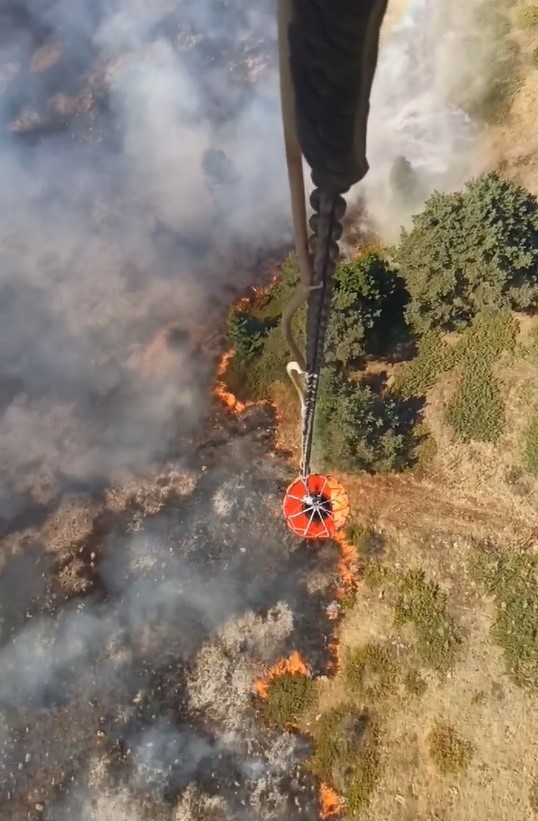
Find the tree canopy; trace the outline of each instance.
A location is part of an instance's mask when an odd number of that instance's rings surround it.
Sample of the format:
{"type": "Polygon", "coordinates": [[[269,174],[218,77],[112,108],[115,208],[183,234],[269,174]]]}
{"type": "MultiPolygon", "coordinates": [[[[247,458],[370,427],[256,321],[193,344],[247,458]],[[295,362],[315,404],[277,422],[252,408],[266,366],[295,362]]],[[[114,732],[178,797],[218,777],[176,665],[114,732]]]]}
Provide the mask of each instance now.
{"type": "Polygon", "coordinates": [[[463,327],[485,307],[524,309],[538,305],[538,202],[533,195],[492,172],[481,176],[466,185],[462,192],[448,194],[434,193],[426,203],[423,212],[413,218],[413,228],[409,231],[403,230],[395,256],[411,298],[407,311],[410,323],[419,334],[431,329],[450,330],[463,327]]]}

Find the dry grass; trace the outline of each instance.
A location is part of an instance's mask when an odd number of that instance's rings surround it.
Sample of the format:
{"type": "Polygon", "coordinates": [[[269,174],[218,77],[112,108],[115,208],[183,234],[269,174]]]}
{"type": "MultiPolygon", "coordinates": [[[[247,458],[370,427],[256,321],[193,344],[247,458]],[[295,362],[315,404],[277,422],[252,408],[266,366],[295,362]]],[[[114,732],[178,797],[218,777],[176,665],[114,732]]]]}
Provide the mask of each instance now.
{"type": "Polygon", "coordinates": [[[468,766],[473,750],[472,745],[467,741],[459,736],[456,730],[451,725],[438,721],[430,731],[428,737],[429,753],[432,760],[441,773],[445,775],[462,772],[468,766]]]}
{"type": "Polygon", "coordinates": [[[346,735],[341,725],[333,732],[323,718],[327,712],[334,717],[350,710],[350,696],[357,712],[366,709],[383,717],[377,725],[376,759],[376,781],[361,809],[360,818],[369,821],[404,819],[422,821],[437,816],[446,821],[482,821],[483,817],[495,821],[526,821],[530,818],[535,761],[534,739],[538,736],[538,700],[532,691],[515,684],[501,649],[492,635],[498,612],[494,601],[466,570],[474,549],[464,538],[428,537],[408,520],[395,531],[374,574],[374,586],[363,586],[353,609],[347,614],[341,629],[342,656],[360,650],[369,658],[372,643],[393,649],[398,670],[396,687],[370,689],[367,698],[363,691],[351,694],[344,667],[334,682],[327,682],[320,688],[319,731],[325,733],[327,749],[333,736],[344,747],[346,735]],[[426,581],[444,591],[446,611],[460,626],[462,640],[451,669],[437,672],[420,662],[414,628],[394,625],[394,607],[402,578],[423,569],[426,581]]]}

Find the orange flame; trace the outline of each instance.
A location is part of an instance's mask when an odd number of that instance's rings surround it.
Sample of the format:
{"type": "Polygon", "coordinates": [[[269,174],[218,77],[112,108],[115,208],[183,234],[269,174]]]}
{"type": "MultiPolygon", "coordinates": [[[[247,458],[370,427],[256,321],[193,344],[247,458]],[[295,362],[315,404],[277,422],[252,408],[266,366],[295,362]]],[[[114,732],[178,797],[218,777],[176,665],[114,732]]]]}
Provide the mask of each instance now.
{"type": "Polygon", "coordinates": [[[343,803],[339,795],[330,787],[326,784],[322,782],[320,786],[319,798],[320,802],[320,816],[323,820],[339,813],[343,810],[343,803]]]}
{"type": "Polygon", "coordinates": [[[338,604],[347,595],[356,591],[359,585],[359,554],[356,546],[346,539],[344,532],[335,533],[333,538],[338,547],[340,556],[337,567],[338,582],[334,593],[337,601],[334,607],[330,606],[327,612],[328,618],[336,623],[334,631],[328,645],[330,660],[328,666],[328,672],[333,675],[337,673],[338,669],[339,641],[337,627],[341,615],[338,604]]]}
{"type": "Polygon", "coordinates": [[[214,392],[215,397],[229,410],[235,414],[240,414],[253,403],[243,403],[231,392],[227,389],[225,376],[229,366],[234,356],[234,350],[229,350],[222,355],[217,368],[217,377],[214,392]]]}
{"type": "Polygon", "coordinates": [[[265,676],[257,681],[254,686],[255,692],[262,698],[267,698],[269,684],[275,678],[289,673],[310,676],[310,669],[296,650],[286,659],[281,659],[273,665],[265,676]]]}
{"type": "Polygon", "coordinates": [[[341,600],[347,593],[356,589],[359,582],[358,573],[359,555],[356,546],[347,540],[343,532],[335,533],[334,540],[338,546],[340,553],[340,558],[337,570],[340,582],[336,592],[336,597],[341,600]]]}

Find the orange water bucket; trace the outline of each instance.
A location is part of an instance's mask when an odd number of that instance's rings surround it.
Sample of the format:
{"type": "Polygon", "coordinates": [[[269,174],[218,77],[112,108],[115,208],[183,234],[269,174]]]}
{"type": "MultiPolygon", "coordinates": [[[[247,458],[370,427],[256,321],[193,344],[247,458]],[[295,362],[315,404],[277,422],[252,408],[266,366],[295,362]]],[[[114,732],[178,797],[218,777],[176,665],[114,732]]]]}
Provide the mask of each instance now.
{"type": "Polygon", "coordinates": [[[350,510],[348,498],[344,489],[333,477],[315,474],[310,475],[296,479],[287,489],[283,504],[283,510],[287,525],[298,537],[309,539],[323,539],[330,538],[344,526],[349,516],[350,510]]]}

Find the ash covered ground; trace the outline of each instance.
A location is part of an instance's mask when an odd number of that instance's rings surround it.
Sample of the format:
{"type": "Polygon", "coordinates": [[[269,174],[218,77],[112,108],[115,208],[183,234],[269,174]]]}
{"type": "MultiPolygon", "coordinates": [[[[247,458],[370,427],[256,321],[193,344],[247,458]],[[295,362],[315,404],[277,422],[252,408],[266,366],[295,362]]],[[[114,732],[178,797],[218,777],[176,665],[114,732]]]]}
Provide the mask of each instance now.
{"type": "Polygon", "coordinates": [[[281,520],[280,497],[292,471],[282,456],[271,453],[271,411],[260,407],[239,420],[224,416],[210,396],[226,306],[250,283],[265,275],[271,257],[287,246],[289,221],[277,95],[273,4],[268,0],[246,11],[242,1],[52,0],[40,3],[0,0],[0,445],[0,819],[143,819],[288,819],[317,817],[315,784],[298,769],[308,750],[305,741],[261,726],[251,694],[253,682],[276,658],[298,648],[319,673],[326,663],[328,625],[323,615],[334,557],[329,546],[316,556],[288,536],[281,520]]]}

